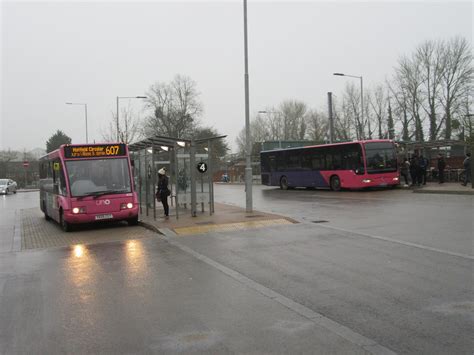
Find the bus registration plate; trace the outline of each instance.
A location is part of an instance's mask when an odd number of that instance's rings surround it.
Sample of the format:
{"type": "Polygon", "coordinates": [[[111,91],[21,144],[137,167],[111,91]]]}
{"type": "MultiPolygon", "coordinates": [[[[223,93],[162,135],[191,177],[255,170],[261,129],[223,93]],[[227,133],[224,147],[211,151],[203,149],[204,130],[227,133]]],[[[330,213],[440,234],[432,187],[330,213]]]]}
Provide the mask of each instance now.
{"type": "Polygon", "coordinates": [[[101,215],[97,215],[95,216],[95,220],[113,219],[113,215],[111,214],[103,214],[101,215]]]}

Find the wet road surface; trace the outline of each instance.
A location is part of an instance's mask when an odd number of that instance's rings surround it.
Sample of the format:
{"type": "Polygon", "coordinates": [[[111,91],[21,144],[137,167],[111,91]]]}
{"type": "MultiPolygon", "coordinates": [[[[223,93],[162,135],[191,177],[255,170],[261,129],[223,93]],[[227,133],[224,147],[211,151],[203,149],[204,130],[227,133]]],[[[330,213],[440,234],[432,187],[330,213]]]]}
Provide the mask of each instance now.
{"type": "MultiPolygon", "coordinates": [[[[408,190],[398,190],[350,191],[335,192],[327,190],[312,190],[300,189],[283,191],[278,188],[255,185],[253,189],[253,205],[255,210],[284,214],[302,222],[327,221],[326,225],[353,232],[357,232],[371,236],[379,236],[449,252],[473,256],[473,211],[474,196],[458,195],[415,194],[408,190]]],[[[215,187],[215,201],[245,207],[245,194],[243,185],[219,185],[215,187]]]]}
{"type": "MultiPolygon", "coordinates": [[[[389,349],[399,353],[471,354],[474,347],[474,303],[472,289],[472,221],[467,213],[472,210],[472,197],[416,195],[400,191],[337,194],[329,191],[284,191],[254,186],[254,208],[279,213],[300,220],[300,224],[247,231],[173,237],[167,240],[146,234],[145,229],[143,239],[29,251],[0,253],[0,353],[174,353],[178,352],[215,353],[381,353],[389,349]]],[[[243,186],[216,186],[216,201],[245,204],[243,186]]],[[[0,214],[7,232],[16,227],[6,216],[14,216],[15,212],[2,210],[0,214]]],[[[31,201],[11,201],[10,206],[34,207],[31,201]]]]}

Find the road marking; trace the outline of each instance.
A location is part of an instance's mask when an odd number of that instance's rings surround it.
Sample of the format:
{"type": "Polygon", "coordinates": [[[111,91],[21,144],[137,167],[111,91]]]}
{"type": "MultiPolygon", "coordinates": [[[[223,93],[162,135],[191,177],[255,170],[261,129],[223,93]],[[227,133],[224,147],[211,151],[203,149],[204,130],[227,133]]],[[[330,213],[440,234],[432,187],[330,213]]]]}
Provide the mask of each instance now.
{"type": "Polygon", "coordinates": [[[396,354],[395,352],[379,344],[375,341],[355,332],[349,328],[328,318],[323,315],[272,290],[252,280],[240,273],[221,264],[165,235],[159,237],[166,240],[172,245],[202,261],[257,292],[279,303],[303,317],[328,330],[336,334],[342,338],[372,354],[380,355],[385,354],[396,354]]]}
{"type": "Polygon", "coordinates": [[[474,260],[474,256],[467,254],[458,253],[445,250],[439,249],[418,244],[394,239],[388,237],[376,236],[368,234],[345,229],[343,228],[327,225],[318,224],[317,228],[318,227],[335,230],[342,231],[351,234],[381,240],[389,242],[417,248],[440,253],[472,260],[474,260]]]}
{"type": "Polygon", "coordinates": [[[240,230],[244,230],[248,228],[255,228],[270,227],[276,225],[294,224],[292,222],[283,218],[278,219],[262,220],[252,221],[231,223],[217,224],[201,225],[197,226],[185,227],[173,228],[177,235],[189,235],[206,233],[213,232],[218,232],[225,231],[227,232],[240,230]]]}

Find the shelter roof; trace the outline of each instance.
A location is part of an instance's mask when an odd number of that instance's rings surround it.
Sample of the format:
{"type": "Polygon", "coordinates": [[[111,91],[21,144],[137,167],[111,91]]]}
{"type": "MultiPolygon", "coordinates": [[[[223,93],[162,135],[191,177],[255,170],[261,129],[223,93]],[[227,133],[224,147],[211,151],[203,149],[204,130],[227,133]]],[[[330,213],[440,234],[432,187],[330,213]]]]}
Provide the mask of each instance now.
{"type": "MultiPolygon", "coordinates": [[[[172,137],[158,136],[152,136],[135,143],[129,145],[129,151],[133,152],[155,146],[162,146],[173,147],[179,142],[183,142],[187,144],[191,143],[191,139],[176,138],[172,137]]],[[[200,139],[194,140],[197,144],[205,142],[212,140],[221,139],[227,137],[227,135],[222,135],[224,136],[219,136],[211,137],[200,139]]]]}

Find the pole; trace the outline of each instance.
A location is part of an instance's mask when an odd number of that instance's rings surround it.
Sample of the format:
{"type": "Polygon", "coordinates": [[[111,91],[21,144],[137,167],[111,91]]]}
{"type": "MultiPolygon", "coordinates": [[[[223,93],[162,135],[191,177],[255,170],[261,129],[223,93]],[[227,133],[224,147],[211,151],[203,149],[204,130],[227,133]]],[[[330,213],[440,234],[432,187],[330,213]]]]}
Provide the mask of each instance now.
{"type": "Polygon", "coordinates": [[[192,217],[196,217],[196,205],[197,201],[196,182],[196,162],[195,164],[196,144],[193,138],[190,144],[190,168],[191,190],[191,215],[192,217]]]}
{"type": "Polygon", "coordinates": [[[86,132],[86,143],[88,143],[88,128],[87,113],[87,104],[85,104],[85,116],[86,132]]]}
{"type": "Polygon", "coordinates": [[[117,142],[119,142],[119,98],[117,95],[116,101],[117,99],[116,106],[117,106],[116,111],[116,130],[117,138],[117,142]]]}
{"type": "Polygon", "coordinates": [[[243,0],[244,14],[244,50],[245,72],[244,76],[245,82],[245,116],[246,138],[246,157],[245,180],[246,202],[246,212],[251,214],[252,210],[252,178],[251,155],[251,141],[250,130],[249,107],[249,85],[248,62],[248,47],[247,24],[247,0],[243,0]]]}
{"type": "MultiPolygon", "coordinates": [[[[361,90],[361,122],[364,126],[364,110],[363,93],[363,80],[362,76],[360,76],[361,90]]],[[[365,139],[365,134],[364,132],[360,132],[363,134],[363,138],[365,139]]]]}
{"type": "Polygon", "coordinates": [[[328,107],[329,127],[329,143],[333,143],[334,137],[333,115],[332,104],[332,92],[328,92],[328,107]]]}

